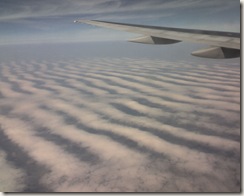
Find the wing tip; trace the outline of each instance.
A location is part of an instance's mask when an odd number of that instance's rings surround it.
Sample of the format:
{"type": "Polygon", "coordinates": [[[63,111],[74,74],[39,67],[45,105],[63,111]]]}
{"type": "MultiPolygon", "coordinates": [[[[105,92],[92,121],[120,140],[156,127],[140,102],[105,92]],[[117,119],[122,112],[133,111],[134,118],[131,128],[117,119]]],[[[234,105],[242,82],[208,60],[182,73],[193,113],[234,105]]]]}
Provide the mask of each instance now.
{"type": "Polygon", "coordinates": [[[77,19],[79,20],[74,20],[74,23],[86,23],[90,21],[91,20],[81,19],[77,19]]]}

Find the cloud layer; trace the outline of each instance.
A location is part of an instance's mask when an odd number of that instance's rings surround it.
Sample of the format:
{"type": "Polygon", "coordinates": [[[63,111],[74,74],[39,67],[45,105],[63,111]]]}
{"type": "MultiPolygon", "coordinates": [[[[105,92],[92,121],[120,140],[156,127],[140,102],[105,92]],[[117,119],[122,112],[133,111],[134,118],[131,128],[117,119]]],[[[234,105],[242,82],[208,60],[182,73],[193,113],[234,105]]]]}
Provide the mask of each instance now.
{"type": "Polygon", "coordinates": [[[5,177],[0,179],[0,191],[20,191],[70,191],[81,192],[85,191],[100,192],[106,191],[135,192],[236,192],[240,191],[240,68],[238,64],[210,63],[169,62],[169,61],[129,58],[105,58],[47,59],[37,60],[29,58],[16,61],[6,61],[0,63],[0,94],[1,98],[0,109],[0,141],[1,145],[0,158],[0,167],[5,177]]]}

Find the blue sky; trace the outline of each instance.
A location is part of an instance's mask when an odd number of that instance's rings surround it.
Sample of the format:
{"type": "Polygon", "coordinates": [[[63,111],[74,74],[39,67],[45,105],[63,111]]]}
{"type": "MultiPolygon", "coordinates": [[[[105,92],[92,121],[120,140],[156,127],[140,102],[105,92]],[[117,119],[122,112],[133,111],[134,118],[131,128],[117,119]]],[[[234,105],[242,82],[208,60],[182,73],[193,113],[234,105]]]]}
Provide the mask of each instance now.
{"type": "Polygon", "coordinates": [[[236,32],[240,32],[240,1],[234,0],[150,0],[70,0],[44,0],[40,1],[32,0],[24,0],[20,1],[14,0],[0,0],[0,44],[40,43],[76,42],[125,40],[133,37],[133,34],[122,32],[99,28],[81,24],[74,24],[73,21],[80,18],[89,19],[95,19],[140,24],[164,26],[187,28],[192,28],[214,30],[219,30],[236,32]]]}

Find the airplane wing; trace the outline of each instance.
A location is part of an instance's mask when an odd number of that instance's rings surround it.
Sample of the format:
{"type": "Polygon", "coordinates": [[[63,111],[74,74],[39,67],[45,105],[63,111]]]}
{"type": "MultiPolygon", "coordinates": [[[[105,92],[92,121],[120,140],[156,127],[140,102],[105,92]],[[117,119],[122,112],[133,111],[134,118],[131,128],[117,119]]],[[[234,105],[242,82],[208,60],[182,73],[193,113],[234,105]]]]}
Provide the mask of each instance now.
{"type": "Polygon", "coordinates": [[[172,44],[177,43],[183,41],[187,41],[197,43],[207,44],[212,47],[205,49],[193,52],[192,51],[192,55],[200,57],[211,58],[234,58],[240,56],[240,34],[238,33],[226,32],[214,31],[200,30],[188,29],[172,28],[166,27],[150,26],[130,24],[110,22],[94,20],[77,20],[73,22],[80,23],[84,23],[92,25],[97,26],[119,30],[125,31],[133,33],[138,33],[144,36],[128,41],[139,43],[150,44],[172,44]]]}

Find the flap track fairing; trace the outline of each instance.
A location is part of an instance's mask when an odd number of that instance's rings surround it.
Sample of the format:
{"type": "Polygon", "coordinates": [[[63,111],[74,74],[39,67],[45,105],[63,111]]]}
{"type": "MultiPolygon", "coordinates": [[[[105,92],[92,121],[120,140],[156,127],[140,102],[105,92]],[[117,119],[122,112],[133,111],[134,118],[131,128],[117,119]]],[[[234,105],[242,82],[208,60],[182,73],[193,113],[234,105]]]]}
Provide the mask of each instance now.
{"type": "Polygon", "coordinates": [[[222,59],[233,58],[240,57],[240,50],[238,49],[227,48],[221,47],[212,47],[210,48],[204,49],[193,52],[191,54],[194,56],[206,58],[222,59]]]}
{"type": "Polygon", "coordinates": [[[151,36],[142,36],[144,37],[140,37],[133,39],[129,40],[129,42],[141,43],[146,44],[154,44],[161,45],[168,44],[172,44],[180,42],[181,41],[170,39],[162,38],[151,36]]]}

